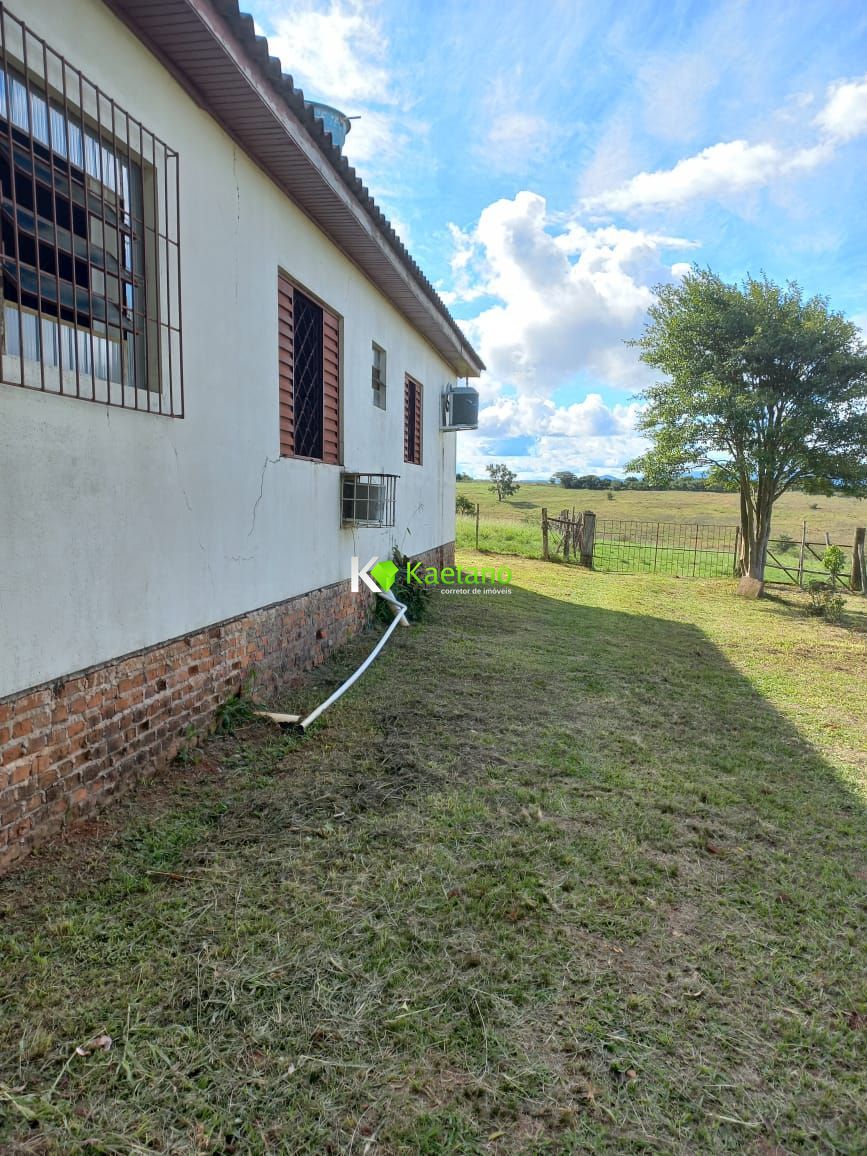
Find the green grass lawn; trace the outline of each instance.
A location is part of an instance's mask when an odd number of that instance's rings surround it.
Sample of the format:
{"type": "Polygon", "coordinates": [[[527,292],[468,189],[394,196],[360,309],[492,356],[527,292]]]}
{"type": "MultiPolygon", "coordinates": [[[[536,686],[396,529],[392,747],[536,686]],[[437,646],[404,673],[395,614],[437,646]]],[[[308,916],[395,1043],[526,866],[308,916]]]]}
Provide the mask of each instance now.
{"type": "MultiPolygon", "coordinates": [[[[539,527],[541,508],[546,507],[550,516],[555,516],[563,509],[592,509],[600,518],[681,523],[685,522],[732,525],[738,524],[738,500],[735,494],[697,493],[670,491],[618,491],[610,501],[604,491],[565,490],[560,487],[535,483],[523,483],[515,496],[499,503],[486,482],[479,481],[470,483],[458,482],[457,492],[480,504],[482,519],[506,520],[539,527]]],[[[773,533],[786,533],[800,541],[803,520],[808,522],[808,537],[821,541],[827,531],[836,543],[850,545],[855,527],[867,524],[867,501],[855,498],[813,496],[797,493],[783,495],[776,505],[773,533]]]]}
{"type": "MultiPolygon", "coordinates": [[[[400,632],[369,674],[301,741],[256,724],[205,744],[201,756],[115,805],[67,843],[46,848],[0,884],[0,1151],[4,1153],[718,1153],[863,1153],[867,1099],[867,618],[852,599],[844,628],[806,618],[796,598],[743,603],[725,582],[595,574],[511,558],[513,594],[437,596],[424,626],[400,632]],[[75,1048],[104,1033],[112,1048],[78,1056],[75,1048]]],[[[373,645],[367,634],[275,705],[295,710],[318,702],[373,645]]]]}
{"type": "MultiPolygon", "coordinates": [[[[621,572],[658,572],[678,576],[730,577],[734,560],[734,528],[738,520],[736,494],[621,491],[610,502],[603,491],[565,490],[558,486],[524,483],[516,496],[499,502],[485,482],[458,483],[458,492],[480,506],[478,549],[537,559],[542,557],[541,509],[547,508],[549,517],[555,517],[564,509],[579,511],[591,508],[597,515],[597,539],[593,562],[597,569],[621,572]],[[698,555],[677,546],[679,538],[685,545],[690,539],[689,526],[697,524],[721,529],[702,532],[702,550],[698,555]],[[676,544],[670,548],[654,548],[654,524],[659,522],[676,524],[662,533],[676,544]],[[732,547],[718,551],[709,548],[725,535],[732,547]],[[638,548],[621,545],[622,540],[645,544],[638,548]],[[730,537],[722,528],[732,527],[730,537]],[[642,529],[631,523],[643,523],[642,529]]],[[[766,580],[771,583],[796,584],[802,521],[808,521],[808,540],[815,544],[805,555],[805,580],[827,578],[821,563],[826,531],[833,542],[845,548],[844,577],[851,571],[851,547],[855,527],[867,522],[867,503],[856,498],[825,498],[788,493],[777,503],[766,580]],[[777,535],[786,535],[787,541],[777,541],[777,535]]],[[[458,515],[455,535],[459,549],[476,549],[475,516],[458,515]]],[[[551,549],[553,557],[556,541],[552,530],[551,549]]]]}

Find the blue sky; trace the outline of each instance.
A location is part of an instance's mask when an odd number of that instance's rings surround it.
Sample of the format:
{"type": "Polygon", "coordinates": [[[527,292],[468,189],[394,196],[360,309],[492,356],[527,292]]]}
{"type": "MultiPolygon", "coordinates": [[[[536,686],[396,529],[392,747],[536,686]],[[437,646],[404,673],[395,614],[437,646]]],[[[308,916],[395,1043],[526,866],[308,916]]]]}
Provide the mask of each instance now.
{"type": "Polygon", "coordinates": [[[625,340],[640,333],[653,284],[674,279],[694,260],[735,281],[749,273],[796,281],[867,327],[867,8],[861,3],[596,3],[510,0],[438,1],[258,0],[249,7],[272,48],[307,96],[323,99],[356,116],[345,152],[486,361],[479,432],[458,435],[459,466],[481,476],[488,461],[505,461],[522,477],[545,477],[557,469],[617,474],[642,445],[635,432],[637,393],[649,378],[625,340]]]}

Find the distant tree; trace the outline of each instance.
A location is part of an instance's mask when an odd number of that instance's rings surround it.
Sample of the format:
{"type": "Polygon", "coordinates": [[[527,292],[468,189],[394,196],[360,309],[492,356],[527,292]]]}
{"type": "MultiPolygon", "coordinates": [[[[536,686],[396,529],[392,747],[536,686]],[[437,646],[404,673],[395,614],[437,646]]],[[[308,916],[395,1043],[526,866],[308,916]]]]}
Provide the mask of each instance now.
{"type": "Polygon", "coordinates": [[[562,470],[554,473],[551,479],[551,484],[560,485],[564,488],[571,489],[577,488],[578,482],[577,476],[571,471],[562,470]]]}
{"type": "Polygon", "coordinates": [[[606,498],[609,502],[615,500],[615,495],[612,489],[608,489],[606,492],[606,498]]]}
{"type": "Polygon", "coordinates": [[[747,278],[741,286],[727,284],[711,271],[696,268],[677,284],[657,286],[644,332],[637,342],[642,360],[668,377],[645,392],[640,428],[653,442],[650,450],[628,466],[642,471],[649,485],[668,484],[698,467],[707,468],[710,483],[738,492],[740,500],[741,571],[763,581],[774,502],[796,485],[811,493],[867,495],[867,351],[856,325],[829,309],[827,298],[815,297],[805,301],[796,283],[781,287],[766,279],[747,278]]]}
{"type": "Polygon", "coordinates": [[[461,482],[471,482],[474,480],[471,474],[459,472],[456,475],[456,481],[461,482]]]}
{"type": "Polygon", "coordinates": [[[476,508],[476,504],[471,501],[467,496],[460,494],[456,496],[456,513],[463,515],[471,515],[475,514],[476,508]]]}
{"type": "Polygon", "coordinates": [[[518,491],[520,487],[516,480],[517,475],[504,464],[490,464],[485,467],[493,484],[488,488],[497,494],[498,501],[502,501],[504,497],[509,497],[518,491]]]}

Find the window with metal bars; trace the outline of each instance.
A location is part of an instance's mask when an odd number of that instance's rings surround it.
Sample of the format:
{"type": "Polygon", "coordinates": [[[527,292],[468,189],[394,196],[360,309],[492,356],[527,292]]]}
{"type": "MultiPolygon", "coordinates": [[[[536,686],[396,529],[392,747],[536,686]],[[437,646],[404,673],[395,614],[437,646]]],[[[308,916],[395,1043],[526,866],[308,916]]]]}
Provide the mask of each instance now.
{"type": "Polygon", "coordinates": [[[180,322],[177,156],[0,5],[0,231],[2,379],[5,383],[174,416],[183,416],[180,322]]]}
{"type": "Polygon", "coordinates": [[[294,374],[293,383],[295,435],[295,451],[298,456],[322,459],[324,398],[323,391],[323,310],[303,294],[295,291],[294,374]]]}
{"type": "Polygon", "coordinates": [[[339,318],[293,285],[282,273],[278,278],[278,338],[280,441],[280,455],[300,457],[332,464],[340,462],[339,395],[340,360],[339,318]]]}
{"type": "Polygon", "coordinates": [[[342,524],[374,527],[393,527],[395,523],[395,503],[397,475],[387,474],[347,473],[342,475],[341,500],[342,524]]]}
{"type": "Polygon", "coordinates": [[[422,465],[422,385],[407,375],[405,379],[404,420],[404,460],[408,463],[422,465]]]}

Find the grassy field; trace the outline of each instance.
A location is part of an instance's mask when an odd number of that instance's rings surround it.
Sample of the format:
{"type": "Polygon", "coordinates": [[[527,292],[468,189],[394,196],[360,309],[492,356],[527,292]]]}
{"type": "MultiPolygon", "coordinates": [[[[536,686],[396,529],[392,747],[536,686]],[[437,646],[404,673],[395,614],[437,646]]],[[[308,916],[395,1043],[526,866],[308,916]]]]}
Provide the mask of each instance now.
{"type": "MultiPolygon", "coordinates": [[[[537,559],[542,557],[541,510],[546,507],[551,518],[565,509],[592,509],[597,514],[598,530],[594,562],[598,569],[633,572],[654,570],[680,576],[731,577],[735,552],[732,544],[727,550],[701,552],[696,567],[694,553],[681,549],[628,548],[601,539],[621,535],[628,537],[643,533],[626,526],[604,525],[602,520],[675,523],[684,526],[697,523],[712,527],[734,527],[738,520],[736,495],[669,492],[620,491],[609,501],[604,491],[564,490],[560,487],[525,482],[514,497],[499,502],[485,482],[458,483],[458,492],[480,506],[479,550],[506,553],[537,559]]],[[[818,544],[813,549],[821,556],[826,530],[832,541],[847,549],[846,575],[851,567],[851,545],[855,526],[867,522],[867,502],[852,498],[822,498],[790,493],[779,501],[774,522],[772,548],[780,567],[770,560],[766,575],[768,582],[791,582],[797,571],[798,549],[804,519],[808,526],[807,540],[818,544]],[[786,536],[793,541],[777,544],[777,535],[786,536]]],[[[474,516],[457,517],[456,541],[460,549],[475,549],[476,541],[474,516]]],[[[806,565],[817,572],[806,575],[808,579],[825,577],[820,560],[808,553],[806,565]]]]}
{"type": "MultiPolygon", "coordinates": [[[[603,575],[512,559],[513,594],[437,596],[426,624],[398,634],[370,674],[302,741],[255,724],[205,744],[201,756],[115,806],[65,844],[46,849],[0,885],[0,1152],[7,1153],[383,1153],[680,1153],[863,1153],[867,1076],[867,724],[865,615],[852,612],[842,629],[805,617],[797,600],[736,601],[728,583],[603,575]],[[105,1034],[111,1049],[86,1047],[105,1034]]],[[[358,640],[277,705],[294,710],[320,701],[372,646],[370,634],[358,640]]]]}
{"type": "MultiPolygon", "coordinates": [[[[481,518],[488,520],[502,520],[539,527],[541,508],[546,507],[552,517],[564,509],[591,509],[601,518],[736,525],[738,521],[738,500],[735,494],[670,492],[658,491],[619,491],[608,501],[605,491],[565,490],[558,486],[524,483],[514,497],[499,503],[486,482],[460,482],[456,490],[481,506],[481,518]]],[[[786,494],[777,502],[773,530],[775,534],[784,532],[800,540],[803,520],[807,520],[809,536],[822,540],[826,530],[835,542],[850,544],[855,526],[867,525],[867,501],[855,498],[810,496],[802,494],[786,494]]]]}

